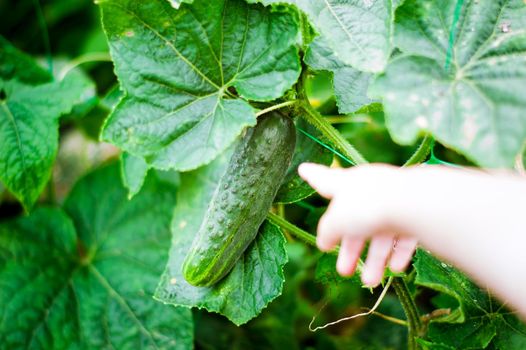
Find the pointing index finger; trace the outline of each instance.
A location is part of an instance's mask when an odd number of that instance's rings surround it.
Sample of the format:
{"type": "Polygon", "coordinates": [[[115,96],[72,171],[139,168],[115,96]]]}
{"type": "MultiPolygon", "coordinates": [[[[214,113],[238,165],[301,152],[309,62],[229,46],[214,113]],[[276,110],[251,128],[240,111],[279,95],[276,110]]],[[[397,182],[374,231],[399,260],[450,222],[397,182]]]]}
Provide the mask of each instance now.
{"type": "Polygon", "coordinates": [[[322,196],[331,200],[338,191],[339,185],[340,172],[338,170],[317,164],[311,163],[303,163],[298,167],[298,172],[301,177],[322,196]]]}

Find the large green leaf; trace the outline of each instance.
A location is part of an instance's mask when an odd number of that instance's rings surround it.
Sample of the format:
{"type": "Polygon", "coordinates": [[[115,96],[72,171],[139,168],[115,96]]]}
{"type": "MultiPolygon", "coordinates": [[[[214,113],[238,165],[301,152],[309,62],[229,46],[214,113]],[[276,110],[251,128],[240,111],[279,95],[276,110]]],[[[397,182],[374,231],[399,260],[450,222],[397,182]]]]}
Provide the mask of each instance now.
{"type": "Polygon", "coordinates": [[[295,45],[298,34],[297,20],[290,13],[271,11],[260,5],[249,5],[241,0],[194,1],[192,5],[184,4],[177,11],[165,0],[101,0],[103,21],[118,76],[126,94],[106,123],[102,137],[131,153],[145,158],[149,164],[162,169],[191,170],[210,162],[228,147],[245,128],[256,124],[255,112],[246,100],[268,101],[278,98],[296,82],[300,68],[298,51],[295,45]],[[240,97],[233,97],[233,88],[240,97]]]}
{"type": "Polygon", "coordinates": [[[277,3],[286,3],[295,5],[306,14],[316,30],[320,33],[326,45],[331,48],[335,55],[345,63],[359,70],[369,72],[381,72],[385,68],[393,47],[392,43],[394,10],[400,1],[394,0],[379,0],[375,1],[367,0],[246,0],[250,3],[260,2],[266,5],[277,3]]]}
{"type": "Polygon", "coordinates": [[[464,349],[485,348],[491,341],[500,349],[520,349],[526,347],[526,325],[518,320],[515,315],[507,310],[492,298],[488,291],[480,288],[459,271],[449,265],[442,262],[423,250],[419,250],[416,255],[415,268],[417,273],[416,284],[436,290],[451,296],[458,300],[460,307],[449,316],[441,322],[430,323],[428,336],[436,343],[450,346],[456,349],[464,349]]]}
{"type": "Polygon", "coordinates": [[[152,299],[153,289],[166,259],[170,236],[169,227],[176,189],[172,186],[149,178],[140,194],[132,201],[127,201],[126,190],[121,186],[118,166],[114,165],[102,169],[85,178],[74,188],[65,205],[66,212],[59,209],[38,209],[32,215],[0,225],[0,349],[189,349],[192,344],[192,319],[188,310],[164,306],[152,299]]]}
{"type": "Polygon", "coordinates": [[[213,193],[228,161],[228,157],[223,155],[211,164],[193,172],[182,175],[181,186],[172,226],[173,235],[172,246],[168,263],[155,294],[157,299],[166,303],[180,306],[204,308],[212,312],[220,313],[238,325],[245,323],[259,314],[266,305],[280,294],[284,280],[283,267],[287,260],[284,237],[276,227],[268,223],[263,224],[257,237],[227,276],[213,287],[196,287],[187,283],[182,274],[182,263],[202,222],[213,193]]]}
{"type": "Polygon", "coordinates": [[[355,112],[365,105],[371,104],[373,101],[367,96],[367,92],[372,75],[368,73],[361,72],[344,63],[328,46],[326,41],[321,37],[317,37],[311,44],[308,49],[304,58],[306,63],[315,70],[324,70],[332,72],[334,77],[333,82],[334,90],[339,112],[343,114],[355,112]]]}
{"type": "Polygon", "coordinates": [[[79,80],[77,75],[70,75],[59,81],[53,81],[51,75],[36,64],[31,58],[14,48],[4,39],[0,36],[0,178],[6,186],[22,203],[26,210],[30,210],[50,178],[52,166],[58,149],[58,131],[59,117],[68,112],[93,89],[93,84],[85,79],[79,80]]]}
{"type": "Polygon", "coordinates": [[[452,52],[451,68],[446,69],[446,65],[450,28],[453,22],[455,2],[408,0],[397,10],[396,43],[406,55],[394,59],[388,66],[385,74],[380,76],[372,86],[372,93],[383,98],[388,118],[387,123],[392,135],[398,143],[413,144],[421,131],[431,132],[442,143],[455,149],[484,167],[507,167],[512,166],[526,139],[526,100],[523,95],[526,82],[526,5],[522,0],[494,0],[466,1],[456,30],[457,36],[452,52]]]}

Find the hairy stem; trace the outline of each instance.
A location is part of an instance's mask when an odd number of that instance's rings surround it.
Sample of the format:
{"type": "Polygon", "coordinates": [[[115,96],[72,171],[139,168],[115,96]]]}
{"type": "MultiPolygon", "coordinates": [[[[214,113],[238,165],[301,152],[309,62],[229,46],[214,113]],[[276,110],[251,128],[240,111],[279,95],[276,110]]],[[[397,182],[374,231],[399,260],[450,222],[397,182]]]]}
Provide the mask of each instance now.
{"type": "Polygon", "coordinates": [[[410,293],[407,285],[404,279],[400,277],[396,277],[393,281],[392,285],[402,305],[405,314],[406,314],[408,325],[408,350],[415,350],[419,349],[416,339],[419,335],[422,327],[422,323],[415,303],[410,293]]]}
{"type": "Polygon", "coordinates": [[[297,90],[300,101],[299,106],[303,112],[301,115],[304,119],[315,127],[340,151],[356,165],[368,163],[367,162],[355,147],[350,144],[341,134],[338,130],[337,130],[313,107],[311,105],[306,94],[306,89],[305,85],[308,73],[306,67],[304,67],[297,85],[297,90]]]}
{"type": "Polygon", "coordinates": [[[422,141],[420,145],[412,156],[407,160],[403,166],[406,167],[413,165],[419,164],[423,162],[429,154],[433,145],[433,141],[434,139],[430,135],[426,135],[422,141]]]}

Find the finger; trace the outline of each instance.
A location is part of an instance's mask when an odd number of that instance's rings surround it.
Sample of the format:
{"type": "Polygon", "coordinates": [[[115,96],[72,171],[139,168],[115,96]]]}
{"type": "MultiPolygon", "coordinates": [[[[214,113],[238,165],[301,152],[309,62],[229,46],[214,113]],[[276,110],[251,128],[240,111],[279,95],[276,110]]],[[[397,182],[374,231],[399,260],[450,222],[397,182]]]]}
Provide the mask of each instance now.
{"type": "Polygon", "coordinates": [[[417,245],[417,239],[410,237],[400,237],[393,250],[390,260],[389,265],[390,269],[394,272],[403,272],[407,267],[411,261],[415,250],[417,245]]]}
{"type": "Polygon", "coordinates": [[[333,199],[330,203],[325,213],[320,219],[318,223],[317,236],[317,244],[320,250],[325,251],[330,251],[339,243],[342,237],[348,230],[348,214],[346,209],[338,199],[333,199]]]}
{"type": "Polygon", "coordinates": [[[373,238],[369,247],[365,264],[361,274],[362,281],[365,285],[373,287],[377,285],[381,282],[387,262],[392,250],[394,242],[394,235],[380,235],[373,238]]]}
{"type": "Polygon", "coordinates": [[[321,195],[326,198],[331,199],[337,192],[340,186],[340,169],[332,169],[328,167],[312,163],[304,163],[299,166],[298,171],[299,175],[313,188],[321,195]]]}
{"type": "Polygon", "coordinates": [[[354,273],[363,248],[365,243],[364,239],[360,238],[350,237],[344,237],[341,244],[338,258],[336,266],[338,273],[343,276],[350,276],[354,273]]]}

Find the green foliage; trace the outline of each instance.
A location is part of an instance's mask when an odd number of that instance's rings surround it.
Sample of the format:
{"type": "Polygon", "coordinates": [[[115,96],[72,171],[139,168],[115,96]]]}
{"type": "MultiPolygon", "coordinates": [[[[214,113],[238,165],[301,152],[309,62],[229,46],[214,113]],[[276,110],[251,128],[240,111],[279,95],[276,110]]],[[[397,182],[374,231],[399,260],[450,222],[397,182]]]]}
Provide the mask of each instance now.
{"type": "Polygon", "coordinates": [[[382,72],[393,49],[392,41],[393,33],[393,21],[394,9],[399,4],[398,0],[389,1],[337,0],[248,0],[249,3],[261,2],[266,5],[274,3],[288,3],[296,6],[306,14],[314,27],[321,35],[323,41],[344,63],[365,72],[382,72]],[[356,25],[359,23],[365,23],[368,25],[356,25]]]}
{"type": "Polygon", "coordinates": [[[169,225],[177,188],[152,178],[148,179],[141,194],[131,202],[127,200],[126,192],[120,184],[118,166],[112,165],[99,170],[79,182],[67,199],[63,209],[53,208],[39,208],[29,216],[6,222],[0,225],[0,313],[0,349],[98,349],[110,347],[122,349],[187,349],[192,341],[192,317],[187,310],[163,307],[152,299],[153,288],[167,254],[167,247],[170,240],[169,225]]]}
{"type": "Polygon", "coordinates": [[[32,59],[16,49],[0,36],[0,178],[6,186],[22,203],[28,212],[33,206],[49,179],[58,148],[58,133],[59,117],[71,111],[73,107],[81,101],[87,90],[92,89],[92,83],[88,81],[67,77],[59,81],[54,80],[49,73],[37,65],[32,59]]]}
{"type": "Polygon", "coordinates": [[[310,45],[305,56],[305,62],[311,67],[316,70],[321,70],[332,71],[334,78],[334,92],[338,105],[339,112],[343,114],[354,112],[364,106],[373,102],[367,95],[367,92],[372,75],[355,69],[343,62],[327,45],[322,37],[317,37],[310,45]]]}
{"type": "MultiPolygon", "coordinates": [[[[189,349],[306,349],[397,349],[421,347],[425,349],[526,349],[526,326],[517,316],[458,270],[420,249],[411,271],[400,276],[409,286],[399,300],[389,291],[375,314],[312,333],[306,327],[315,315],[315,326],[361,312],[374,304],[379,292],[362,288],[359,277],[341,278],[335,270],[336,255],[319,253],[304,243],[314,244],[316,226],[327,205],[296,173],[303,161],[337,165],[340,159],[322,145],[353,154],[359,150],[368,161],[403,165],[424,133],[441,144],[424,143],[427,163],[522,169],[526,136],[526,3],[521,0],[211,0],[97,0],[97,7],[90,0],[21,0],[0,3],[0,294],[0,349],[189,349]],[[231,171],[232,184],[258,193],[242,200],[242,207],[256,210],[257,218],[239,224],[260,230],[241,256],[230,261],[233,270],[213,286],[195,287],[183,278],[183,263],[199,230],[206,233],[205,214],[210,208],[234,149],[253,125],[274,110],[295,121],[297,141],[291,163],[276,196],[266,186],[277,158],[265,153],[271,164],[262,164],[258,155],[245,155],[239,169],[231,171]],[[89,174],[70,189],[71,178],[91,167],[95,159],[111,160],[112,164],[89,174]],[[274,203],[272,222],[280,222],[281,229],[264,219],[270,202],[274,203]],[[73,161],[56,156],[60,149],[82,166],[72,169],[73,161]],[[108,61],[110,53],[113,63],[89,62],[89,56],[108,61]],[[47,203],[32,211],[37,202],[47,203]],[[36,63],[46,61],[48,70],[36,63]]],[[[279,149],[292,148],[292,137],[287,144],[271,145],[279,149]]]]}
{"type": "Polygon", "coordinates": [[[299,74],[298,50],[294,45],[298,35],[297,20],[289,13],[272,12],[261,7],[249,8],[243,1],[197,1],[176,11],[164,0],[144,2],[137,0],[121,1],[103,0],[101,4],[104,24],[118,76],[126,94],[105,124],[103,138],[114,143],[132,154],[144,157],[150,165],[163,169],[191,170],[210,162],[231,144],[245,127],[255,125],[256,119],[254,110],[247,101],[268,101],[280,97],[296,80],[299,74]],[[235,88],[240,97],[231,99],[230,88],[235,88]]]}
{"type": "Polygon", "coordinates": [[[372,89],[373,94],[383,99],[388,118],[387,123],[395,141],[405,144],[413,143],[421,130],[429,132],[443,143],[461,152],[484,167],[512,167],[526,140],[525,98],[522,91],[526,80],[524,53],[526,49],[526,8],[522,0],[499,1],[489,0],[467,1],[459,23],[458,34],[453,47],[453,61],[450,69],[445,68],[449,39],[449,27],[454,15],[455,2],[408,0],[397,10],[395,43],[404,54],[392,60],[384,73],[377,78],[372,89]]]}
{"type": "Polygon", "coordinates": [[[495,301],[488,291],[477,286],[459,271],[453,267],[440,261],[425,251],[419,250],[416,255],[415,268],[417,273],[416,284],[430,288],[448,294],[456,299],[461,306],[444,319],[440,319],[430,324],[428,333],[430,338],[436,343],[446,345],[456,349],[477,348],[486,348],[491,341],[498,349],[519,349],[526,346],[526,326],[512,313],[499,303],[495,301]]]}

